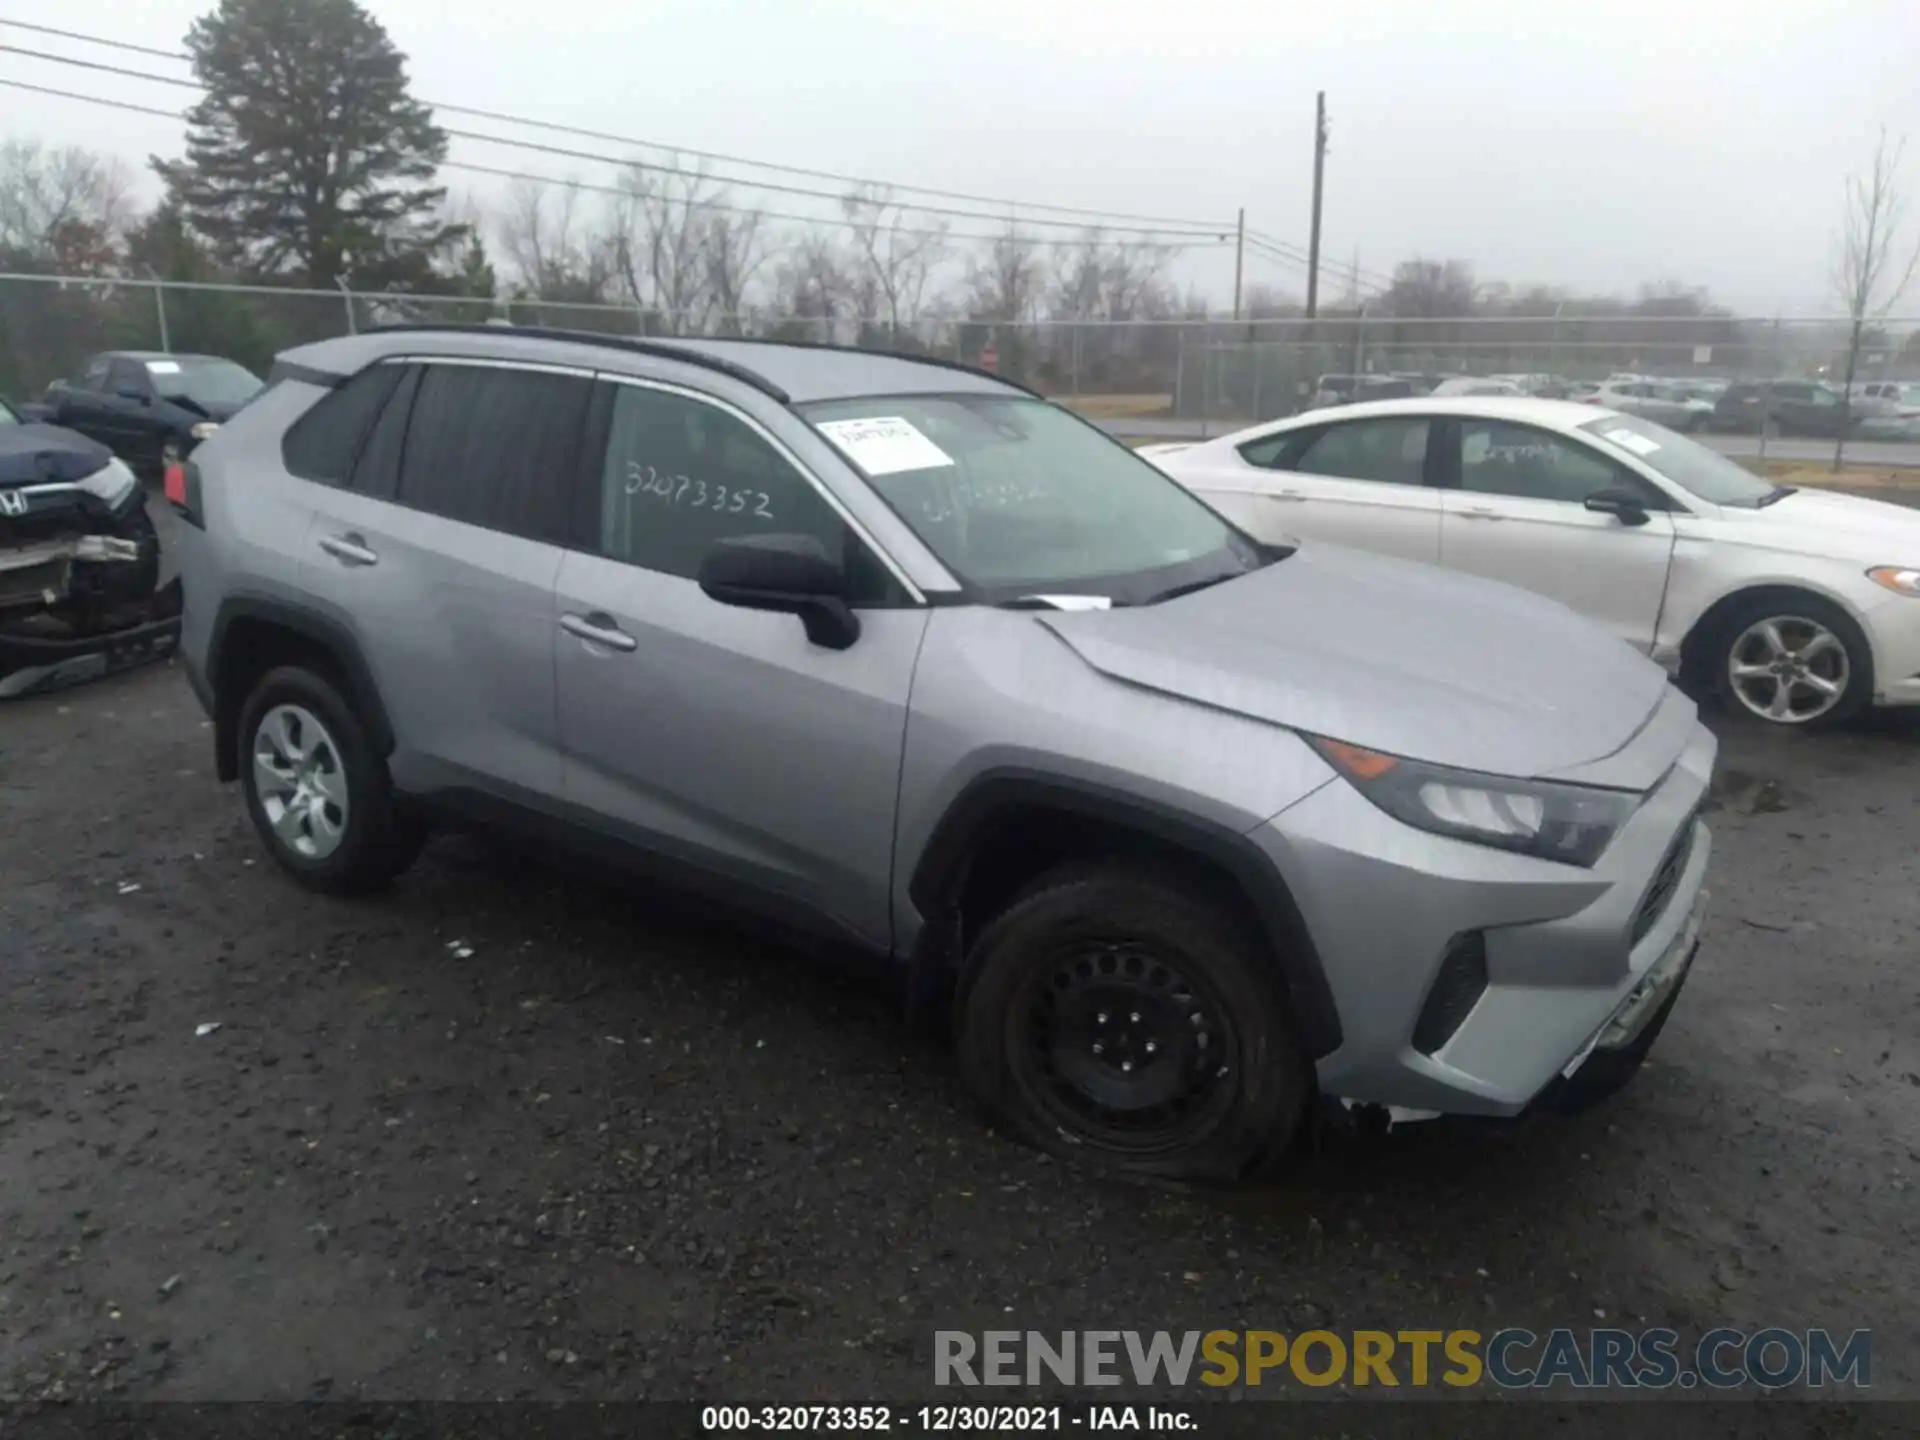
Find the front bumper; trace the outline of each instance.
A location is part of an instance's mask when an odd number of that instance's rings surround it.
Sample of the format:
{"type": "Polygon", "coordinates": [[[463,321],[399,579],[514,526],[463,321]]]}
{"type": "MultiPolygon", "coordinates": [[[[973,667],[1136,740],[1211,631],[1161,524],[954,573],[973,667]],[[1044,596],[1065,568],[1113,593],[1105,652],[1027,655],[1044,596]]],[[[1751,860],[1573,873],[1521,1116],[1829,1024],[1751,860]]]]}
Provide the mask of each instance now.
{"type": "Polygon", "coordinates": [[[1699,820],[1717,747],[1712,735],[1696,722],[1685,750],[1591,871],[1421,833],[1386,816],[1345,783],[1328,784],[1253,834],[1288,880],[1321,959],[1340,1017],[1343,1043],[1317,1063],[1322,1096],[1399,1111],[1503,1117],[1519,1115],[1551,1091],[1567,1089],[1588,1066],[1598,1076],[1653,1035],[1688,971],[1703,920],[1711,835],[1699,820]],[[1464,936],[1484,947],[1484,987],[1440,1043],[1416,1047],[1416,1028],[1450,952],[1464,936]]]}
{"type": "Polygon", "coordinates": [[[1875,703],[1884,706],[1920,705],[1920,599],[1884,592],[1884,599],[1878,599],[1866,609],[1863,618],[1874,652],[1875,703]]]}

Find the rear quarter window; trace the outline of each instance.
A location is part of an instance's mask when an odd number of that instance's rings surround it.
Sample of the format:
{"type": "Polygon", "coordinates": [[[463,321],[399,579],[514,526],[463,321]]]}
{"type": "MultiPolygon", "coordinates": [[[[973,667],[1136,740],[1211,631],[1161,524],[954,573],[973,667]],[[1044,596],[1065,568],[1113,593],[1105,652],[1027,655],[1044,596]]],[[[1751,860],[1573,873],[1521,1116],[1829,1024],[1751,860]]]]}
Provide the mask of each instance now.
{"type": "Polygon", "coordinates": [[[322,397],[288,429],[282,443],[283,462],[289,472],[300,478],[340,487],[348,484],[364,439],[404,373],[404,366],[377,364],[362,371],[322,397]]]}

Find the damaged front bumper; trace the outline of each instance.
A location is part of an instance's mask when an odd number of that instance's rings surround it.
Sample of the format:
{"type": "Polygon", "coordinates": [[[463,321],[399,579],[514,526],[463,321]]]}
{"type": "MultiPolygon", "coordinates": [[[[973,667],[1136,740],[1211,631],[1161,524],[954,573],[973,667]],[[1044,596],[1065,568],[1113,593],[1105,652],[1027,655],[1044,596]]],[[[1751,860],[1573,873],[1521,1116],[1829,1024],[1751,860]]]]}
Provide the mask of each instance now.
{"type": "Polygon", "coordinates": [[[110,512],[75,510],[0,528],[0,699],[61,688],[164,656],[174,648],[180,631],[181,596],[178,580],[159,586],[159,540],[139,495],[131,503],[110,512]]]}

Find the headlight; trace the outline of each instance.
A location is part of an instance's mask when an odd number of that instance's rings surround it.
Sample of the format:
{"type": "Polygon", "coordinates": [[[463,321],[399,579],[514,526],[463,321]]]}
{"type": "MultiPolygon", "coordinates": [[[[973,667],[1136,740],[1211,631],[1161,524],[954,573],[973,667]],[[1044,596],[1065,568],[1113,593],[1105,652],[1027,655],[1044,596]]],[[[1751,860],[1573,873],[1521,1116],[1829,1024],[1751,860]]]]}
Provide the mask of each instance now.
{"type": "Polygon", "coordinates": [[[1560,783],[1520,779],[1452,769],[1380,753],[1323,737],[1305,736],[1316,751],[1367,799],[1397,820],[1424,831],[1590,868],[1638,806],[1640,796],[1631,793],[1560,783]]]}
{"type": "Polygon", "coordinates": [[[118,509],[138,487],[138,480],[130,469],[117,458],[111,458],[105,466],[78,481],[79,488],[103,501],[109,508],[118,509]]]}
{"type": "Polygon", "coordinates": [[[203,441],[211,437],[220,427],[220,422],[205,421],[194,424],[190,429],[189,434],[196,441],[203,441]]]}
{"type": "Polygon", "coordinates": [[[1868,570],[1867,577],[1887,589],[1896,593],[1912,597],[1920,597],[1920,567],[1882,566],[1868,570]]]}

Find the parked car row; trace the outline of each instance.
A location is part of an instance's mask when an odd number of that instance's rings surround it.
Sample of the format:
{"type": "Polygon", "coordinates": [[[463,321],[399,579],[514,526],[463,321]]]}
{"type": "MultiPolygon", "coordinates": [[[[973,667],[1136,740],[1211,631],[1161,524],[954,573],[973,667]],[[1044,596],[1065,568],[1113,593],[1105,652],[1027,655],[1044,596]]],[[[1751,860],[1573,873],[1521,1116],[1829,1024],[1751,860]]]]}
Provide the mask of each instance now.
{"type": "MultiPolygon", "coordinates": [[[[1309,1113],[1504,1116],[1589,1103],[1632,1075],[1674,1003],[1698,944],[1711,839],[1701,819],[1716,742],[1658,666],[1569,609],[1467,574],[1283,534],[1250,484],[1241,502],[1182,484],[1081,419],[1000,377],[931,359],[735,340],[634,341],[478,327],[367,333],[290,351],[272,387],[167,473],[186,594],[182,665],[211,717],[215,766],[284,870],[322,892],[371,890],[404,870],[435,820],[481,818],[614,858],[892,961],[913,997],[952,1019],[963,1077],[1015,1136],[1078,1161],[1157,1176],[1230,1177],[1282,1157],[1309,1113]]],[[[1375,490],[1420,494],[1452,464],[1508,464],[1509,440],[1478,431],[1451,461],[1446,418],[1534,401],[1400,399],[1243,436],[1230,467],[1253,482],[1310,452],[1323,469],[1387,468],[1375,490]]],[[[1649,586],[1663,550],[1647,540],[1630,583],[1649,586]]],[[[1617,496],[1604,520],[1626,529],[1635,496],[1617,496]]]]}

